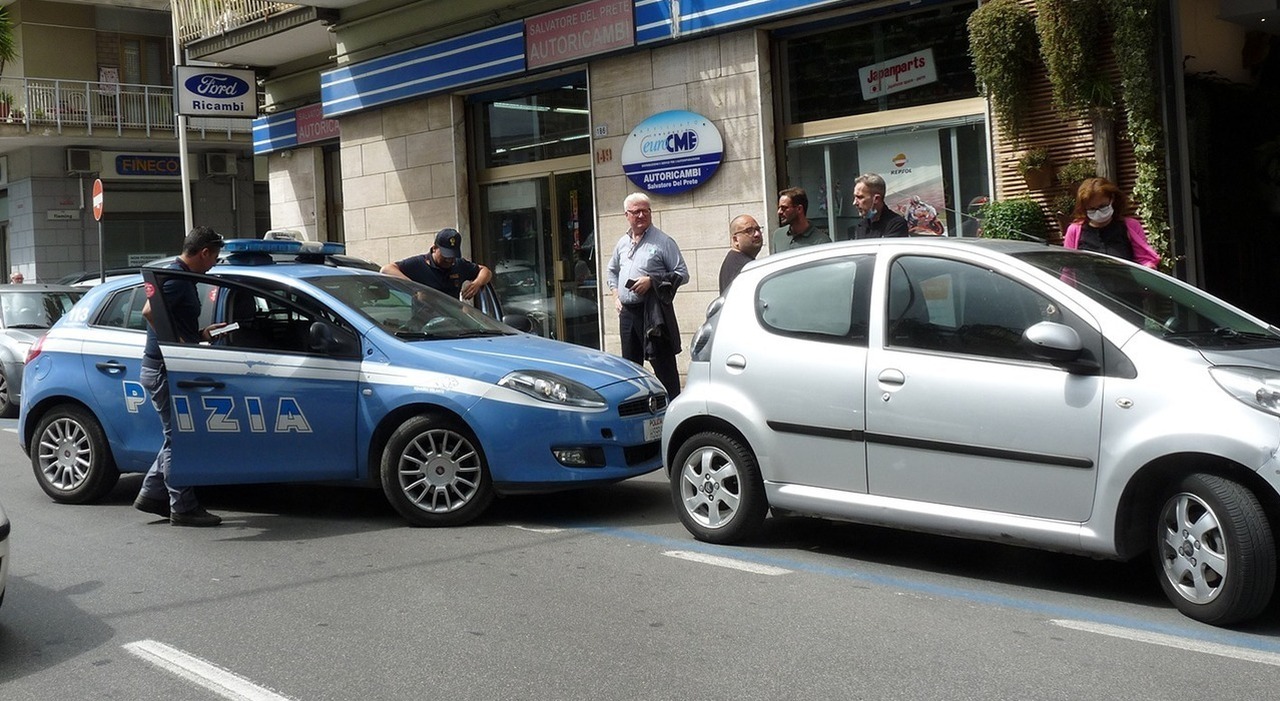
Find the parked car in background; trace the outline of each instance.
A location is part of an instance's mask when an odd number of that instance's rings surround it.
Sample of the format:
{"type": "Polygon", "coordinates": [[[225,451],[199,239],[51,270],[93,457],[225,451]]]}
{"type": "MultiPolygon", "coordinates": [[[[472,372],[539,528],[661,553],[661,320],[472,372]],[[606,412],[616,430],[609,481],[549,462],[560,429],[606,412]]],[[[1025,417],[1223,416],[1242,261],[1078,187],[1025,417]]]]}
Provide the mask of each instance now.
{"type": "Polygon", "coordinates": [[[2,284],[0,288],[0,418],[17,416],[25,360],[29,347],[63,316],[84,293],[84,289],[66,286],[39,284],[2,284]]]}
{"type": "Polygon", "coordinates": [[[30,352],[18,432],[40,487],[58,503],[89,503],[108,493],[122,472],[144,472],[150,465],[162,441],[159,421],[138,378],[147,327],[141,313],[149,290],[174,277],[197,281],[203,305],[201,325],[226,321],[231,327],[207,345],[175,342],[162,296],[149,297],[166,363],[174,414],[172,483],[182,485],[317,481],[379,485],[393,508],[414,525],[456,525],[479,517],[497,495],[547,492],[618,481],[660,469],[659,440],[667,395],[651,373],[614,355],[521,333],[455,298],[407,280],[360,269],[273,259],[269,253],[301,245],[291,241],[231,240],[225,245],[226,260],[204,275],[145,266],[140,274],[99,284],[30,352]]]}
{"type": "Polygon", "coordinates": [[[714,301],[692,341],[688,384],[666,414],[663,449],[678,517],[696,538],[720,544],[751,540],[770,510],[958,536],[1114,559],[1150,557],[1164,592],[1180,611],[1205,623],[1224,624],[1250,619],[1267,607],[1275,590],[1280,494],[1280,330],[1183,282],[1115,258],[1036,244],[972,239],[889,239],[824,245],[762,259],[747,266],[723,298],[714,301]]]}

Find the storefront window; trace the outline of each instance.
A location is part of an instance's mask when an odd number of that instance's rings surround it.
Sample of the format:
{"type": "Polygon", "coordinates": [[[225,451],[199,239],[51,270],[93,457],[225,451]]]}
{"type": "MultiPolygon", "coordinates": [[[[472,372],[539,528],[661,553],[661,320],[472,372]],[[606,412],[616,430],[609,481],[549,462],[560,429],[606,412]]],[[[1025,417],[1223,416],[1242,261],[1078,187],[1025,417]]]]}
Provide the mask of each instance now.
{"type": "Polygon", "coordinates": [[[484,134],[483,161],[486,169],[590,153],[588,100],[584,77],[570,76],[551,85],[539,84],[537,91],[529,94],[515,94],[484,102],[479,111],[482,122],[480,132],[484,134]]]}
{"type": "Polygon", "coordinates": [[[973,97],[979,95],[968,49],[967,18],[976,6],[975,2],[966,2],[789,39],[782,43],[782,57],[785,74],[785,119],[790,124],[917,106],[973,97]],[[908,76],[912,83],[902,90],[893,86],[891,78],[908,76]],[[868,84],[870,80],[888,78],[877,82],[875,91],[868,84]]]}
{"type": "Polygon", "coordinates": [[[867,134],[855,133],[813,140],[798,140],[787,143],[787,184],[805,189],[809,199],[808,219],[829,232],[833,240],[846,240],[859,215],[852,198],[855,177],[871,171],[884,177],[887,185],[886,204],[907,218],[914,235],[976,236],[977,221],[971,214],[988,193],[986,126],[980,117],[955,125],[913,125],[867,134]]]}
{"type": "Polygon", "coordinates": [[[782,186],[804,188],[809,199],[808,218],[835,240],[847,239],[859,216],[852,199],[855,178],[864,173],[875,173],[886,179],[888,206],[906,217],[914,235],[975,235],[978,223],[971,213],[990,194],[989,153],[985,112],[969,57],[966,23],[977,3],[965,2],[932,7],[918,12],[870,19],[864,14],[837,28],[798,27],[780,37],[782,106],[786,124],[782,186]]]}

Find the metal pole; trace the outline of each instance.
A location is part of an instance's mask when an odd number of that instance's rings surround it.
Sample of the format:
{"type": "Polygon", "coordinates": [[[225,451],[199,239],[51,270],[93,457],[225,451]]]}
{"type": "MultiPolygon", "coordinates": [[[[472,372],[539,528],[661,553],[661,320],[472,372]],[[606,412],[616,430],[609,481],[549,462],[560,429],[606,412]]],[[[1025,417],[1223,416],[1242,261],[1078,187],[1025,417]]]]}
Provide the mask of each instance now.
{"type": "Polygon", "coordinates": [[[177,67],[185,65],[180,40],[178,2],[174,0],[170,5],[173,39],[174,65],[175,82],[173,91],[180,161],[180,172],[184,219],[183,238],[194,227],[189,175],[190,171],[187,138],[187,119],[178,108],[180,89],[176,79],[177,67]]]}

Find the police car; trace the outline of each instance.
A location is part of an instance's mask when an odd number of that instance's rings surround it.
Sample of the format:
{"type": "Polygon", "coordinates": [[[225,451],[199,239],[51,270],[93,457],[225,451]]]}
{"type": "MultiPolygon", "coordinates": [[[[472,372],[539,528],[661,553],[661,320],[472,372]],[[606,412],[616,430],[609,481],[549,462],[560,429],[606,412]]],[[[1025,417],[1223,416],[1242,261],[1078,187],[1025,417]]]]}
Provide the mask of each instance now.
{"type": "Polygon", "coordinates": [[[138,378],[146,327],[141,312],[148,293],[173,276],[197,281],[203,303],[201,325],[227,321],[229,331],[202,345],[177,344],[162,296],[151,296],[152,314],[165,356],[172,399],[173,461],[170,479],[176,486],[334,480],[380,485],[392,506],[414,525],[457,525],[479,516],[497,495],[550,491],[622,480],[660,468],[659,442],[667,397],[649,371],[616,356],[519,332],[464,303],[413,282],[369,271],[318,264],[279,263],[270,254],[309,244],[292,241],[234,240],[226,242],[227,261],[204,275],[156,267],[94,287],[29,353],[20,410],[19,438],[42,489],[58,503],[90,503],[109,492],[122,472],[146,472],[162,442],[160,423],[138,378]]]}

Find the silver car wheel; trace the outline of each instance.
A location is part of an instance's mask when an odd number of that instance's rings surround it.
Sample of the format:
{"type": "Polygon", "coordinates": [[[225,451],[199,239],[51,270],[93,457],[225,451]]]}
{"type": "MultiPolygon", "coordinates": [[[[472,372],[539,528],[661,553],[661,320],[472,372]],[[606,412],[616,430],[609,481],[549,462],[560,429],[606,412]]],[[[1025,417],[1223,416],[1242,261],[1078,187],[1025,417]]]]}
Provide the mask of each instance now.
{"type": "Polygon", "coordinates": [[[1267,513],[1256,496],[1247,486],[1224,475],[1195,473],[1184,477],[1168,491],[1154,524],[1154,540],[1152,552],[1162,589],[1179,610],[1196,620],[1217,625],[1224,625],[1256,616],[1269,604],[1274,587],[1277,561],[1273,535],[1267,513]]]}
{"type": "Polygon", "coordinates": [[[40,435],[37,450],[37,461],[46,483],[57,490],[72,491],[82,486],[90,475],[95,458],[93,443],[83,426],[71,418],[59,418],[46,426],[40,435]]]}
{"type": "Polygon", "coordinates": [[[430,513],[449,513],[462,507],[478,493],[481,480],[481,466],[477,451],[465,437],[446,429],[434,429],[421,434],[410,441],[402,453],[397,471],[399,482],[404,493],[415,506],[430,513]]]}
{"type": "Polygon", "coordinates": [[[737,465],[727,453],[715,446],[703,446],[690,454],[682,464],[680,476],[682,502],[688,515],[700,525],[709,529],[718,529],[731,522],[739,509],[742,497],[742,484],[737,465]]]}
{"type": "Polygon", "coordinates": [[[1230,572],[1230,561],[1227,555],[1227,543],[1217,516],[1205,502],[1195,495],[1183,492],[1169,499],[1160,513],[1160,526],[1163,537],[1161,561],[1164,565],[1164,573],[1170,583],[1186,600],[1198,604],[1206,604],[1217,598],[1230,572]]]}

